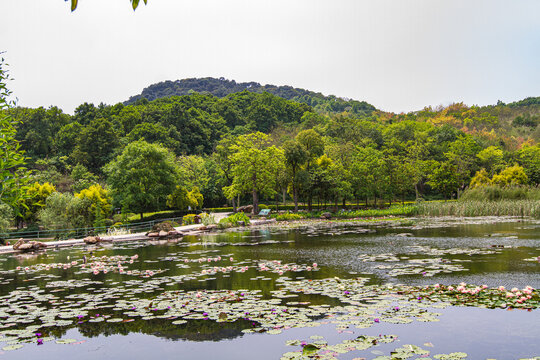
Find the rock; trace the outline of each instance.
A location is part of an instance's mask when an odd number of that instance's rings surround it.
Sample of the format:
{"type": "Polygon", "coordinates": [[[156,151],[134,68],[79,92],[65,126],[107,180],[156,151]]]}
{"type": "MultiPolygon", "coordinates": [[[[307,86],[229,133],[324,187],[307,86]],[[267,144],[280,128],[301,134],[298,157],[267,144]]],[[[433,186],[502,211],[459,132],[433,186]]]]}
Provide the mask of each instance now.
{"type": "Polygon", "coordinates": [[[238,222],[238,226],[243,226],[241,227],[245,226],[245,222],[243,221],[238,221],[237,224],[238,222]]]}
{"type": "Polygon", "coordinates": [[[100,242],[102,242],[101,241],[100,237],[96,236],[88,236],[83,239],[86,244],[92,244],[90,245],[96,244],[100,242]]]}
{"type": "Polygon", "coordinates": [[[19,250],[20,246],[26,243],[26,241],[21,238],[22,239],[20,239],[13,245],[13,249],[15,250],[19,250]]]}
{"type": "Polygon", "coordinates": [[[150,232],[146,234],[146,236],[154,238],[155,237],[159,237],[159,232],[150,232]]]}
{"type": "Polygon", "coordinates": [[[161,230],[160,232],[159,230],[158,237],[167,237],[168,235],[168,231],[161,230]]]}
{"type": "Polygon", "coordinates": [[[206,226],[207,230],[211,231],[216,230],[219,228],[217,224],[211,224],[206,226]]]}
{"type": "Polygon", "coordinates": [[[32,249],[33,247],[31,243],[23,243],[25,244],[21,244],[18,248],[18,250],[24,251],[32,249]]]}
{"type": "Polygon", "coordinates": [[[25,251],[35,250],[39,250],[43,248],[46,248],[47,246],[45,243],[36,241],[31,241],[20,239],[19,239],[13,248],[16,250],[25,251]]]}
{"type": "Polygon", "coordinates": [[[237,212],[252,213],[253,211],[253,205],[246,205],[237,208],[237,212]]]}
{"type": "Polygon", "coordinates": [[[204,226],[204,225],[200,227],[199,226],[198,230],[205,231],[207,230],[207,226],[204,226]]]}
{"type": "Polygon", "coordinates": [[[326,219],[328,220],[332,218],[332,214],[330,212],[326,212],[321,215],[321,219],[326,219]]]}
{"type": "Polygon", "coordinates": [[[179,235],[178,231],[174,230],[168,232],[168,236],[177,236],[179,235]]]}
{"type": "Polygon", "coordinates": [[[173,231],[174,229],[174,228],[170,221],[166,221],[153,225],[152,230],[154,232],[167,231],[165,232],[173,231]]]}
{"type": "Polygon", "coordinates": [[[415,236],[411,233],[398,233],[400,234],[395,234],[395,236],[402,237],[411,237],[415,236]]]}

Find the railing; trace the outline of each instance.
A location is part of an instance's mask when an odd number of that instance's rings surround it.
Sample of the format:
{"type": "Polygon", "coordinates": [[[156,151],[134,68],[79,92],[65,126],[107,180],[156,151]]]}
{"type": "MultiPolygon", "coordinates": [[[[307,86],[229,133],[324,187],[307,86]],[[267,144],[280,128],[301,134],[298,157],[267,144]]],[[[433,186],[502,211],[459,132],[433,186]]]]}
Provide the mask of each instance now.
{"type": "Polygon", "coordinates": [[[175,218],[168,218],[130,224],[102,227],[92,227],[72,229],[41,230],[29,231],[12,232],[4,234],[0,234],[0,239],[4,239],[9,241],[21,238],[26,239],[50,240],[57,239],[79,238],[91,235],[110,234],[116,231],[125,231],[128,233],[144,232],[152,229],[155,224],[165,221],[170,221],[182,224],[182,217],[177,217],[175,218]]]}

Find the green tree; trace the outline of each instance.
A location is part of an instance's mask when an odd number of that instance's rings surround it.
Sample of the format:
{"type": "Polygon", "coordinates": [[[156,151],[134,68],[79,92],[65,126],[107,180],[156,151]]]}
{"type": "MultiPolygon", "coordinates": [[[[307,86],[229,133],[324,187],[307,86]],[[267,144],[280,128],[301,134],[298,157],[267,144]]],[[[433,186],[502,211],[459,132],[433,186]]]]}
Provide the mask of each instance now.
{"type": "Polygon", "coordinates": [[[92,173],[101,173],[102,167],[110,161],[114,150],[118,145],[118,137],[112,126],[112,124],[109,120],[102,118],[98,118],[85,127],[78,138],[78,143],[73,152],[72,156],[75,162],[85,165],[92,173]]]}
{"type": "Polygon", "coordinates": [[[253,200],[253,212],[258,214],[259,195],[273,195],[275,191],[275,168],[284,162],[284,155],[282,150],[270,145],[270,141],[269,136],[260,132],[250,134],[239,136],[233,148],[232,160],[233,164],[233,184],[224,191],[230,195],[240,192],[251,192],[253,200]]]}
{"type": "Polygon", "coordinates": [[[191,191],[187,191],[185,187],[177,185],[173,193],[167,196],[167,205],[168,207],[180,210],[194,209],[198,209],[202,207],[204,198],[197,187],[194,187],[191,191]]]}
{"type": "Polygon", "coordinates": [[[283,146],[283,148],[287,169],[290,174],[290,182],[292,189],[292,195],[294,203],[294,213],[298,212],[298,192],[301,181],[299,174],[302,168],[308,160],[308,153],[304,147],[296,140],[288,140],[283,146]]]}
{"type": "Polygon", "coordinates": [[[73,185],[72,187],[74,192],[80,192],[84,189],[86,189],[93,185],[98,184],[98,179],[95,175],[88,171],[88,170],[85,166],[81,164],[77,164],[72,170],[71,177],[73,181],[73,185]]]}
{"type": "Polygon", "coordinates": [[[0,204],[4,203],[11,207],[14,211],[14,216],[22,216],[22,211],[17,205],[21,203],[25,195],[25,187],[29,180],[29,173],[25,166],[26,159],[20,144],[16,139],[16,127],[19,122],[7,114],[5,110],[9,109],[12,105],[8,99],[11,93],[7,86],[9,75],[5,69],[4,60],[2,57],[0,60],[0,204]]]}
{"type": "Polygon", "coordinates": [[[499,171],[504,166],[503,157],[504,155],[502,150],[494,146],[491,146],[483,150],[478,153],[477,156],[480,161],[481,165],[488,171],[489,176],[493,176],[495,172],[499,171]]]}
{"type": "Polygon", "coordinates": [[[453,192],[457,190],[459,185],[459,181],[457,175],[456,166],[452,163],[448,161],[436,164],[432,172],[428,176],[428,184],[435,189],[441,192],[445,196],[445,200],[451,198],[453,192]]]}
{"type": "Polygon", "coordinates": [[[525,172],[523,167],[517,165],[513,165],[515,166],[508,167],[503,170],[498,174],[494,175],[492,179],[492,183],[496,185],[503,186],[507,186],[522,185],[527,184],[528,178],[525,172]]]}
{"type": "Polygon", "coordinates": [[[490,180],[489,175],[486,170],[486,169],[483,168],[478,171],[475,174],[470,183],[470,188],[474,188],[489,185],[491,184],[491,178],[490,180]]]}
{"type": "MultiPolygon", "coordinates": [[[[224,187],[231,187],[233,183],[234,177],[233,170],[234,166],[233,159],[232,155],[234,154],[233,146],[235,145],[235,141],[233,137],[229,136],[221,139],[218,143],[216,147],[215,151],[213,155],[216,163],[219,168],[223,178],[223,183],[224,187]]],[[[236,203],[235,198],[237,194],[233,191],[232,197],[226,196],[232,203],[233,209],[236,213],[236,203]]]]}
{"type": "Polygon", "coordinates": [[[533,145],[525,146],[518,152],[518,161],[521,166],[523,166],[525,172],[528,177],[530,182],[536,186],[540,185],[540,144],[533,145]]]}
{"type": "Polygon", "coordinates": [[[92,216],[89,216],[88,223],[93,224],[97,226],[103,226],[100,221],[109,217],[112,209],[112,200],[107,190],[102,188],[100,184],[95,184],[86,189],[81,190],[80,192],[75,194],[75,197],[82,199],[87,199],[88,204],[90,204],[89,209],[89,214],[92,216]]]}
{"type": "Polygon", "coordinates": [[[18,206],[22,209],[22,213],[20,217],[18,217],[18,221],[23,221],[27,223],[33,223],[37,221],[37,215],[39,211],[45,206],[47,198],[53,193],[56,192],[56,188],[48,182],[41,184],[37,182],[33,184],[26,187],[26,195],[23,200],[21,205],[18,206]]]}
{"type": "Polygon", "coordinates": [[[171,194],[174,190],[179,178],[178,170],[173,154],[161,146],[143,141],[137,141],[128,145],[117,158],[105,166],[105,172],[112,191],[113,198],[123,207],[140,214],[142,220],[144,211],[159,210],[165,207],[167,195],[171,194]]]}

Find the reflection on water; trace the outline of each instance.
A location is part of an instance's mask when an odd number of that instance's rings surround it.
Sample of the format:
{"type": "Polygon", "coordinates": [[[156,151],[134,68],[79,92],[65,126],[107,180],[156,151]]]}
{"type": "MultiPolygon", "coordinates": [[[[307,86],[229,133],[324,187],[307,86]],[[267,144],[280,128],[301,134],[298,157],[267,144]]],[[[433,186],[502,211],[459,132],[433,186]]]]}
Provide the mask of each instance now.
{"type": "MultiPolygon", "coordinates": [[[[130,243],[105,247],[64,249],[35,255],[0,256],[0,348],[33,341],[19,350],[0,352],[0,356],[19,357],[38,356],[46,358],[74,356],[85,358],[100,356],[120,358],[140,358],[154,355],[165,356],[190,351],[188,358],[209,358],[217,354],[222,358],[249,358],[274,359],[291,350],[284,341],[297,338],[309,340],[309,335],[322,334],[328,342],[337,342],[360,335],[397,334],[402,344],[387,344],[375,350],[384,353],[404,344],[432,343],[436,352],[466,351],[473,358],[510,358],[539,355],[540,318],[538,309],[531,312],[450,307],[440,310],[440,321],[431,323],[393,324],[382,323],[363,329],[353,328],[339,332],[331,322],[316,328],[293,328],[274,335],[256,333],[261,321],[252,320],[251,314],[235,318],[234,322],[205,320],[213,315],[226,319],[232,313],[194,314],[193,301],[200,290],[234,290],[227,296],[238,297],[243,289],[253,300],[255,310],[273,315],[272,305],[303,309],[324,306],[339,307],[344,305],[339,298],[315,294],[298,293],[288,300],[283,289],[283,278],[291,280],[339,278],[344,279],[366,278],[366,285],[391,283],[413,285],[470,283],[522,288],[527,285],[540,288],[540,225],[531,221],[488,224],[470,224],[436,228],[417,226],[405,228],[361,227],[305,227],[288,230],[270,229],[225,232],[211,235],[185,237],[180,243],[166,242],[158,244],[130,243]],[[32,335],[37,331],[54,338],[75,337],[77,346],[59,345],[52,341],[36,347],[32,335]],[[153,308],[155,300],[166,295],[179,298],[167,308],[153,308]],[[190,313],[172,312],[171,305],[190,309],[190,313]],[[136,312],[145,305],[152,316],[136,312]],[[137,304],[130,314],[129,304],[137,304]],[[244,334],[251,329],[255,329],[255,334],[244,334]]],[[[347,359],[359,356],[376,357],[368,351],[346,353],[339,358],[347,359]]],[[[221,300],[211,299],[205,306],[210,309],[221,300]]]]}

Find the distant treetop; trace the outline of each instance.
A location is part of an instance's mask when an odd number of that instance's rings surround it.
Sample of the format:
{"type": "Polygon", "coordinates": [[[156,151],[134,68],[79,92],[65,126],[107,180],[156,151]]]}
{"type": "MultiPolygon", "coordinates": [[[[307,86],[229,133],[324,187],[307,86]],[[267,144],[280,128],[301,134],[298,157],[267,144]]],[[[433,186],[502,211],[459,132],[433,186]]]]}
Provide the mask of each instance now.
{"type": "Polygon", "coordinates": [[[175,96],[188,95],[194,92],[205,94],[210,94],[222,98],[230,94],[245,91],[256,93],[262,93],[267,92],[285,99],[307,104],[321,112],[334,113],[347,112],[362,115],[370,116],[376,109],[374,106],[364,101],[351,100],[334,96],[335,95],[326,96],[320,93],[289,86],[262,85],[256,82],[237,83],[233,80],[229,80],[222,78],[215,78],[208,77],[204,78],[191,78],[173,81],[167,81],[161,82],[151,85],[144,89],[141,94],[130,97],[124,104],[132,104],[144,98],[150,101],[166,97],[175,96]]]}

